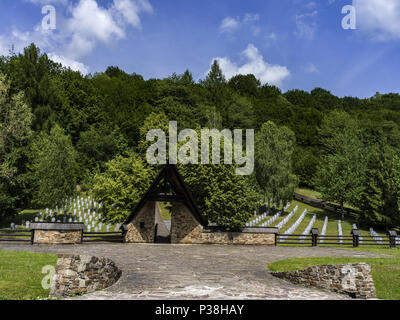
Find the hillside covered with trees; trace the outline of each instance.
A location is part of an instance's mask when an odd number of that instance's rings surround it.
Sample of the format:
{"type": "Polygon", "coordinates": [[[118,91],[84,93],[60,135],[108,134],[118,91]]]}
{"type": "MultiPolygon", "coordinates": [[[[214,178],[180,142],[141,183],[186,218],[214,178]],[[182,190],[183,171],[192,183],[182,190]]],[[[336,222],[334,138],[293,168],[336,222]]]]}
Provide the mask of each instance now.
{"type": "Polygon", "coordinates": [[[103,201],[108,221],[123,221],[156,174],[159,168],[145,162],[146,134],[149,129],[168,126],[168,121],[177,121],[179,128],[255,129],[255,170],[251,176],[235,176],[234,165],[181,166],[182,173],[203,212],[209,220],[227,227],[240,228],[264,201],[290,200],[297,186],[318,190],[326,200],[350,204],[360,209],[359,224],[397,228],[400,224],[399,204],[400,200],[400,97],[399,93],[379,94],[367,99],[352,97],[338,97],[320,87],[308,92],[297,90],[282,92],[279,88],[267,84],[263,85],[252,75],[238,75],[226,81],[216,61],[205,79],[195,82],[189,70],[163,79],[145,79],[136,73],[128,74],[114,65],[103,72],[85,76],[52,61],[33,44],[21,53],[0,57],[0,219],[14,215],[21,209],[51,206],[76,193],[78,185],[80,190],[92,192],[103,201]]]}

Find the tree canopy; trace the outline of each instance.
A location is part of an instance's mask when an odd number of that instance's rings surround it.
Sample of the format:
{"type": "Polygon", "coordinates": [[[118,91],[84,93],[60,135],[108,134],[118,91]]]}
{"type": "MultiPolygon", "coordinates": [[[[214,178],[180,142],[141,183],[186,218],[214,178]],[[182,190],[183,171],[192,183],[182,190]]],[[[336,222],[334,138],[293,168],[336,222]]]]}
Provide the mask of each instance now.
{"type": "MultiPolygon", "coordinates": [[[[116,66],[110,66],[105,71],[84,76],[53,61],[33,44],[16,54],[0,57],[0,214],[12,215],[22,209],[45,201],[38,194],[45,191],[54,202],[51,190],[39,185],[31,178],[43,168],[55,168],[48,175],[62,176],[61,170],[57,169],[56,163],[66,163],[74,174],[67,178],[69,187],[74,183],[89,191],[94,187],[96,175],[100,176],[110,170],[111,161],[131,158],[132,151],[143,160],[146,144],[143,140],[145,133],[154,126],[165,125],[166,121],[177,120],[179,128],[254,129],[256,134],[256,173],[248,187],[255,187],[256,191],[275,198],[289,198],[298,180],[299,186],[318,189],[326,199],[358,206],[364,190],[369,190],[365,171],[366,161],[380,142],[393,150],[387,154],[389,164],[400,154],[400,97],[398,93],[376,94],[370,98],[338,97],[324,88],[316,88],[308,92],[296,89],[284,92],[272,84],[262,84],[253,74],[237,75],[227,80],[216,60],[203,80],[195,80],[189,70],[161,79],[145,79],[137,73],[129,73],[116,66]],[[33,152],[41,140],[49,139],[52,154],[33,152]],[[73,156],[70,164],[65,153],[73,156]]],[[[215,175],[216,186],[224,190],[224,182],[219,179],[222,173],[230,177],[230,168],[198,168],[199,175],[208,170],[215,175]]],[[[232,204],[233,210],[249,210],[254,205],[232,204]]],[[[222,195],[215,186],[213,193],[222,195]]],[[[236,183],[236,176],[227,179],[236,183]]],[[[383,194],[376,193],[382,202],[383,194]]],[[[206,207],[206,199],[199,200],[206,207]]],[[[378,212],[385,214],[380,206],[378,212]]]]}

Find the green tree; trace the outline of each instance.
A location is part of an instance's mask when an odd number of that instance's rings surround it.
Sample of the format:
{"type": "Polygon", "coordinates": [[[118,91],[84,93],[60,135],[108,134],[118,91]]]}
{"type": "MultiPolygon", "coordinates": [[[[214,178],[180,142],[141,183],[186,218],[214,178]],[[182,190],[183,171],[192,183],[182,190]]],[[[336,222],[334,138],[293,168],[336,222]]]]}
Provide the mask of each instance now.
{"type": "Polygon", "coordinates": [[[71,138],[65,134],[64,130],[56,124],[51,130],[49,135],[42,133],[34,140],[32,147],[32,153],[33,157],[31,167],[32,188],[33,200],[33,204],[37,206],[51,206],[60,205],[65,198],[74,195],[76,189],[77,175],[77,153],[72,145],[71,138]]]}
{"type": "Polygon", "coordinates": [[[260,81],[253,75],[251,74],[247,74],[249,75],[237,75],[233,77],[229,80],[228,85],[238,93],[245,96],[256,96],[258,91],[258,89],[261,85],[260,81]]]}
{"type": "Polygon", "coordinates": [[[321,137],[322,153],[321,160],[314,178],[315,185],[325,201],[334,201],[340,203],[342,219],[344,218],[344,204],[348,203],[358,207],[360,196],[363,190],[363,185],[365,174],[365,150],[358,121],[343,111],[333,111],[324,118],[319,132],[321,137]]]}
{"type": "Polygon", "coordinates": [[[228,230],[240,230],[252,216],[253,212],[260,207],[259,196],[251,184],[248,177],[236,175],[234,165],[219,164],[219,165],[210,164],[208,165],[190,165],[180,166],[179,169],[182,175],[197,203],[203,216],[211,222],[228,230]]]}
{"type": "Polygon", "coordinates": [[[27,171],[25,166],[27,155],[27,149],[32,135],[31,126],[33,120],[33,116],[29,107],[25,101],[24,95],[22,92],[15,94],[11,94],[10,89],[10,83],[6,80],[4,75],[0,73],[0,219],[2,215],[14,215],[17,209],[23,205],[26,200],[26,193],[24,189],[25,184],[24,173],[27,171]]]}
{"type": "Polygon", "coordinates": [[[91,126],[89,130],[81,132],[79,141],[77,145],[77,150],[80,154],[79,158],[80,178],[89,182],[96,172],[103,172],[106,168],[106,162],[121,154],[128,151],[128,144],[125,138],[117,127],[113,128],[105,125],[104,123],[97,126],[91,126]]]}
{"type": "Polygon", "coordinates": [[[142,159],[141,157],[131,152],[128,157],[118,156],[107,163],[107,168],[105,172],[96,175],[94,179],[93,194],[97,200],[103,202],[104,214],[104,221],[112,223],[123,223],[140,200],[149,187],[157,172],[153,168],[149,168],[142,159]]]}
{"type": "Polygon", "coordinates": [[[399,227],[400,217],[399,207],[400,191],[400,187],[399,183],[400,179],[399,162],[394,153],[393,149],[384,143],[380,143],[373,147],[369,157],[364,186],[364,190],[361,197],[360,206],[360,214],[358,218],[359,224],[369,227],[388,228],[399,227]]]}
{"type": "Polygon", "coordinates": [[[200,83],[209,90],[209,95],[210,105],[215,105],[219,109],[223,109],[224,105],[224,101],[225,101],[228,95],[227,89],[228,89],[225,77],[219,65],[217,60],[214,60],[210,70],[205,79],[205,80],[200,83]]]}
{"type": "Polygon", "coordinates": [[[293,173],[292,164],[292,156],[295,146],[296,139],[294,133],[288,128],[283,126],[279,128],[273,121],[268,121],[262,125],[255,138],[255,177],[258,184],[261,189],[264,196],[268,201],[271,199],[275,202],[291,200],[298,184],[298,177],[293,173]]]}

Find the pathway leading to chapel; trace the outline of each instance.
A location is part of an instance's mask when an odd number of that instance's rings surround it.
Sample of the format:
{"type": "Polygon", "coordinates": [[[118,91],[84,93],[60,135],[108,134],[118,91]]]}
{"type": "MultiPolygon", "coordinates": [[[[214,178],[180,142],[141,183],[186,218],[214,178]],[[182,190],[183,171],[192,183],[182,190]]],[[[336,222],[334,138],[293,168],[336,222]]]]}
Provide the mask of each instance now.
{"type": "Polygon", "coordinates": [[[73,299],[127,299],[131,300],[142,299],[263,299],[302,299],[335,300],[351,299],[346,296],[320,290],[302,287],[274,277],[268,272],[268,264],[275,261],[291,258],[304,257],[354,257],[358,258],[379,257],[383,256],[364,252],[359,252],[335,248],[322,248],[251,246],[217,245],[168,245],[146,244],[93,244],[71,245],[36,245],[1,243],[0,248],[5,250],[53,253],[85,254],[94,256],[111,258],[122,269],[122,275],[118,282],[105,290],[84,295],[73,299]]]}

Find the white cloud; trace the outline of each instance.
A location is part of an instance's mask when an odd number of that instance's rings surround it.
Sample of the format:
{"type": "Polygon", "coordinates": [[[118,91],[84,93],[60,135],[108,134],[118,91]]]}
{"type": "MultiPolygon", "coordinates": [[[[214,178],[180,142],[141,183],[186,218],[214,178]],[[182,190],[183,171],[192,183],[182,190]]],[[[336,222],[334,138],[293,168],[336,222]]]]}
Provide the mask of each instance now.
{"type": "Polygon", "coordinates": [[[113,41],[121,39],[125,37],[125,31],[127,24],[139,29],[141,28],[141,21],[139,15],[142,12],[152,13],[152,7],[147,0],[114,0],[112,6],[108,8],[100,7],[96,0],[80,0],[78,4],[74,7],[70,7],[71,18],[67,20],[67,28],[71,39],[68,48],[69,53],[72,57],[77,58],[90,54],[98,42],[105,44],[109,44],[113,41]]]}
{"type": "Polygon", "coordinates": [[[239,26],[240,22],[237,20],[231,17],[227,17],[223,19],[220,26],[220,31],[223,32],[230,32],[236,30],[239,26]]]}
{"type": "Polygon", "coordinates": [[[63,66],[68,67],[75,71],[79,71],[83,74],[85,75],[89,73],[89,67],[88,67],[82,63],[53,53],[48,54],[48,55],[50,59],[58,63],[61,63],[63,66]]]}
{"type": "Polygon", "coordinates": [[[35,26],[33,30],[23,31],[14,28],[10,34],[0,34],[0,54],[7,54],[13,43],[17,53],[33,42],[45,52],[51,52],[51,55],[59,62],[70,67],[74,70],[79,70],[83,73],[88,73],[88,67],[78,61],[84,57],[90,55],[99,43],[109,45],[125,37],[126,30],[130,26],[140,30],[141,24],[140,14],[144,12],[151,13],[153,10],[149,0],[113,0],[109,7],[103,7],[98,5],[99,0],[78,0],[74,2],[67,0],[24,0],[38,5],[53,4],[68,5],[66,12],[68,16],[62,16],[57,11],[57,25],[56,30],[43,30],[40,22],[35,26]]]}
{"type": "Polygon", "coordinates": [[[244,24],[245,23],[258,21],[259,19],[259,14],[256,14],[246,13],[243,19],[244,24]]]}
{"type": "Polygon", "coordinates": [[[245,75],[248,74],[252,74],[264,84],[267,83],[281,86],[283,81],[290,76],[290,71],[284,66],[270,64],[264,60],[258,49],[253,44],[249,44],[247,48],[242,53],[246,61],[242,66],[239,66],[226,57],[219,57],[212,59],[212,61],[217,60],[226,78],[229,79],[236,75],[241,74],[245,75]]]}
{"type": "Polygon", "coordinates": [[[149,13],[153,12],[153,8],[147,0],[140,0],[136,1],[126,0],[114,0],[114,6],[117,11],[117,13],[121,14],[127,23],[139,29],[141,28],[141,21],[138,13],[144,12],[148,12],[149,13]]]}
{"type": "Polygon", "coordinates": [[[310,64],[304,67],[303,68],[305,72],[310,73],[319,73],[319,70],[318,69],[314,64],[310,63],[310,64]]]}
{"type": "Polygon", "coordinates": [[[72,35],[68,50],[70,55],[75,58],[86,56],[91,53],[97,42],[109,43],[113,39],[122,39],[125,35],[124,31],[117,23],[109,10],[99,7],[95,0],[80,0],[76,7],[71,7],[70,10],[72,16],[67,23],[68,32],[72,35]]]}
{"type": "Polygon", "coordinates": [[[220,26],[220,32],[225,33],[231,33],[243,26],[250,27],[251,30],[253,35],[256,36],[260,33],[261,29],[256,25],[260,18],[259,14],[255,13],[247,13],[242,17],[244,18],[236,17],[238,18],[227,17],[222,20],[220,26]]]}
{"type": "Polygon", "coordinates": [[[313,12],[305,14],[297,15],[296,14],[295,19],[297,30],[293,33],[297,36],[296,37],[307,40],[313,40],[314,38],[317,27],[317,25],[313,18],[317,16],[318,12],[319,11],[315,10],[313,12]]]}
{"type": "Polygon", "coordinates": [[[368,32],[373,39],[380,40],[400,39],[400,1],[396,0],[353,0],[353,5],[356,9],[357,23],[357,28],[364,32],[368,32]]]}
{"type": "Polygon", "coordinates": [[[303,6],[308,9],[312,9],[318,6],[318,4],[316,2],[312,1],[307,3],[303,6]]]}

